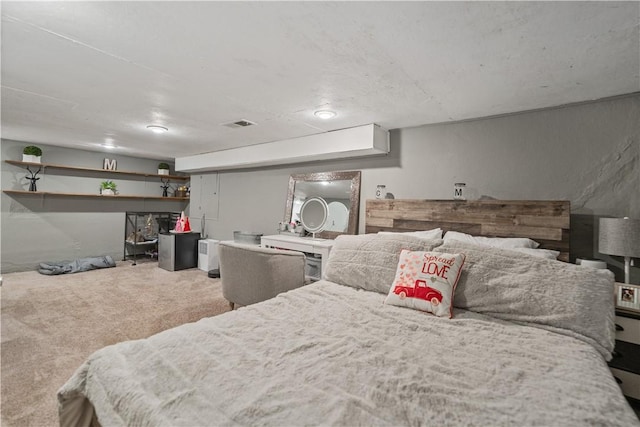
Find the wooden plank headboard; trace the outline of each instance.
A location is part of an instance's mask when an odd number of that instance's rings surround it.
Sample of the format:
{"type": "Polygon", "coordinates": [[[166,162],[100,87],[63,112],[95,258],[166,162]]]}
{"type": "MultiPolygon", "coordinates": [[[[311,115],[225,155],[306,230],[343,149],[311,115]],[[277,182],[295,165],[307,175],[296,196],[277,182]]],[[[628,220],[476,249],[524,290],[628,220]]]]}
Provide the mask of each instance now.
{"type": "Polygon", "coordinates": [[[383,231],[411,231],[426,230],[441,227],[445,232],[452,230],[480,236],[495,237],[527,237],[539,242],[541,248],[557,250],[561,252],[558,259],[569,262],[570,201],[480,200],[468,201],[446,200],[377,199],[366,201],[366,214],[365,233],[372,233],[383,231]]]}

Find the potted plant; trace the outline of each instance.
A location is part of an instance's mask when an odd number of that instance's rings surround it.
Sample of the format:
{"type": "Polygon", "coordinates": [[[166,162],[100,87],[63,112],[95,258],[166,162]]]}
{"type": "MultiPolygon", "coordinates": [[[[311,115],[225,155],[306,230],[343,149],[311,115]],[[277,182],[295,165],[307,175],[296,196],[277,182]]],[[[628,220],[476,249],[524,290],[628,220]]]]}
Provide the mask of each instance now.
{"type": "Polygon", "coordinates": [[[117,187],[116,183],[110,180],[106,180],[108,181],[103,181],[101,184],[101,195],[116,195],[116,191],[117,187]]]}
{"type": "Polygon", "coordinates": [[[169,175],[169,172],[170,168],[168,163],[165,163],[163,162],[158,164],[158,174],[161,175],[169,175]]]}
{"type": "Polygon", "coordinates": [[[23,149],[23,162],[37,163],[41,162],[42,151],[39,147],[35,146],[28,146],[23,149]]]}

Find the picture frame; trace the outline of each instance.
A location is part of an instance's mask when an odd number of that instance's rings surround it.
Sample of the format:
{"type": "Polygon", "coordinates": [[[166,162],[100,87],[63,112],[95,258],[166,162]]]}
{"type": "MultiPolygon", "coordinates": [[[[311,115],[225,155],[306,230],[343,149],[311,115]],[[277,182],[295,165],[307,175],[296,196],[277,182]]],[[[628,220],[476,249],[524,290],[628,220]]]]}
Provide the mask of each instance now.
{"type": "Polygon", "coordinates": [[[640,286],[622,283],[616,283],[616,308],[619,308],[640,313],[640,286]]]}

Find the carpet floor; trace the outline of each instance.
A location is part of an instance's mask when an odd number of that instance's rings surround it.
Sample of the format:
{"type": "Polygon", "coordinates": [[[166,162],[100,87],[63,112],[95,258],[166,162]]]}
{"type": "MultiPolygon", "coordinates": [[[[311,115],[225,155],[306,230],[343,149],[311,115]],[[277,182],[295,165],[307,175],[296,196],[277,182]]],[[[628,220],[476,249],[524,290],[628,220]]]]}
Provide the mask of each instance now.
{"type": "Polygon", "coordinates": [[[179,325],[223,313],[230,309],[223,297],[219,279],[208,278],[206,272],[196,269],[171,272],[158,268],[156,262],[146,262],[133,266],[127,262],[118,262],[117,267],[67,275],[45,276],[34,271],[4,274],[1,290],[1,423],[3,427],[16,426],[58,426],[56,392],[91,353],[105,346],[127,340],[143,338],[179,325]]]}

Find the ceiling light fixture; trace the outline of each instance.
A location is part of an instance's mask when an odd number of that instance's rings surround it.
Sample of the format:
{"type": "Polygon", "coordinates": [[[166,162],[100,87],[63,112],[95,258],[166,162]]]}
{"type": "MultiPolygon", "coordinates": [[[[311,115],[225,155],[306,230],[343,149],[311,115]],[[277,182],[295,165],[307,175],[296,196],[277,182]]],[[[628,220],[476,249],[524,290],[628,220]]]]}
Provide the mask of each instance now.
{"type": "Polygon", "coordinates": [[[145,127],[155,133],[159,134],[163,133],[168,132],[168,128],[162,126],[156,125],[149,125],[145,127]]]}
{"type": "Polygon", "coordinates": [[[337,115],[334,111],[326,110],[319,110],[314,112],[315,116],[321,119],[330,119],[336,116],[337,115]]]}

